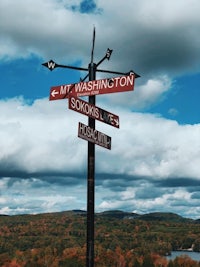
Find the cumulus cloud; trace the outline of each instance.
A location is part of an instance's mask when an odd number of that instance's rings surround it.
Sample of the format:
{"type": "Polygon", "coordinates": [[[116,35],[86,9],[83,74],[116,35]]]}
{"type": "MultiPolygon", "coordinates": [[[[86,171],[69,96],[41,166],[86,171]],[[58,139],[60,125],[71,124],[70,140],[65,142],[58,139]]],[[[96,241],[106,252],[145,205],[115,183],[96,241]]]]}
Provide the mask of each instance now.
{"type": "Polygon", "coordinates": [[[88,18],[79,14],[82,18],[79,19],[76,13],[71,10],[66,9],[61,2],[49,0],[43,2],[30,0],[28,1],[21,0],[16,3],[12,1],[3,1],[1,3],[1,33],[0,46],[5,47],[5,42],[10,43],[11,46],[15,48],[16,54],[10,54],[8,49],[3,51],[2,58],[10,58],[26,57],[34,53],[40,57],[43,56],[50,56],[63,57],[63,53],[68,59],[71,58],[70,54],[80,56],[80,51],[84,53],[85,40],[83,42],[82,50],[80,48],[80,40],[78,43],[78,37],[83,40],[87,39],[81,31],[83,32],[83,27],[88,23],[88,18]],[[73,23],[77,20],[77,23],[73,23]],[[77,43],[77,47],[75,47],[77,43]]]}
{"type": "Polygon", "coordinates": [[[2,177],[0,181],[0,214],[10,214],[8,215],[30,213],[34,214],[39,213],[56,211],[69,210],[73,208],[80,208],[85,209],[84,197],[86,193],[86,190],[84,186],[80,184],[74,187],[65,187],[61,184],[57,183],[56,184],[52,184],[47,181],[42,180],[37,178],[23,179],[6,177],[2,177]],[[79,195],[83,196],[84,199],[80,199],[79,195]]]}
{"type": "Polygon", "coordinates": [[[146,0],[141,2],[129,0],[125,4],[118,0],[114,4],[104,0],[96,2],[80,1],[73,1],[75,6],[79,7],[79,12],[72,8],[73,4],[72,2],[46,0],[42,2],[37,0],[32,0],[26,1],[22,0],[15,2],[8,0],[3,0],[0,4],[1,15],[0,22],[1,38],[0,36],[1,58],[9,58],[27,56],[32,53],[44,58],[51,57],[73,61],[75,56],[84,62],[88,62],[92,36],[92,26],[96,26],[97,35],[95,55],[97,61],[108,47],[115,49],[111,60],[107,66],[126,71],[133,69],[146,77],[166,73],[172,75],[187,71],[189,68],[197,71],[200,57],[199,50],[200,38],[199,32],[200,20],[198,12],[200,4],[198,0],[186,1],[166,1],[154,0],[151,4],[146,0]],[[82,10],[88,10],[89,14],[81,12],[81,6],[82,10]],[[102,12],[94,12],[99,9],[102,12]]]}
{"type": "MultiPolygon", "coordinates": [[[[108,47],[114,50],[110,61],[104,62],[100,68],[118,71],[127,72],[133,69],[136,73],[140,74],[142,78],[136,80],[137,89],[133,98],[129,93],[110,96],[107,101],[120,105],[132,106],[135,110],[144,109],[159,100],[163,99],[173,86],[173,79],[187,71],[192,72],[198,72],[200,56],[199,52],[200,36],[199,31],[200,19],[197,11],[200,4],[198,0],[186,1],[166,1],[154,0],[151,4],[146,0],[141,2],[129,0],[124,4],[118,0],[114,4],[104,0],[96,1],[56,1],[48,0],[44,1],[32,0],[27,1],[21,0],[16,3],[10,0],[3,0],[0,4],[0,52],[1,60],[25,57],[34,55],[45,60],[52,58],[56,61],[65,63],[76,62],[86,66],[90,57],[93,25],[96,27],[96,40],[94,56],[96,63],[102,58],[108,47]],[[81,8],[87,11],[82,13],[81,8]]],[[[97,72],[97,78],[102,78],[102,74],[97,72]]]]}
{"type": "Polygon", "coordinates": [[[134,93],[132,92],[127,92],[120,94],[112,94],[104,96],[100,96],[103,100],[111,105],[115,105],[120,108],[120,107],[127,108],[131,108],[136,111],[137,110],[144,110],[158,102],[163,100],[167,95],[168,92],[173,88],[173,84],[170,78],[164,75],[163,76],[159,76],[153,79],[151,79],[147,80],[144,84],[138,84],[139,80],[140,79],[135,79],[135,86],[134,93]]]}
{"type": "Polygon", "coordinates": [[[44,172],[48,169],[56,172],[64,168],[71,172],[75,165],[77,169],[82,170],[84,160],[83,159],[85,154],[82,148],[83,145],[80,141],[80,146],[77,146],[79,142],[76,137],[77,136],[75,118],[73,122],[73,116],[67,117],[66,104],[61,102],[56,105],[56,110],[54,109],[55,105],[53,104],[50,105],[47,99],[41,100],[36,100],[33,105],[27,105],[23,99],[16,99],[18,98],[5,101],[1,101],[1,138],[1,150],[0,155],[1,163],[1,171],[5,172],[24,171],[28,173],[40,172],[44,172]],[[74,151],[71,155],[67,152],[74,151]],[[62,106],[62,111],[60,107],[62,106]]]}
{"type": "MultiPolygon", "coordinates": [[[[87,151],[86,141],[77,138],[78,118],[80,119],[74,111],[67,110],[65,101],[60,101],[50,102],[46,99],[37,100],[31,105],[27,105],[23,99],[17,98],[0,102],[1,126],[1,143],[0,156],[1,171],[4,176],[12,172],[36,173],[62,173],[71,174],[75,168],[77,173],[81,173],[87,171],[85,166],[87,151]]],[[[180,125],[175,121],[166,119],[150,114],[138,113],[134,113],[124,110],[120,110],[120,115],[121,126],[119,130],[105,124],[101,124],[101,131],[112,137],[112,150],[105,153],[101,147],[97,148],[98,153],[100,158],[97,162],[97,172],[101,174],[101,170],[107,173],[130,174],[135,176],[166,177],[193,177],[200,178],[199,166],[200,144],[199,138],[200,132],[200,125],[180,125]],[[195,147],[191,146],[190,143],[196,143],[195,147]]],[[[82,122],[87,124],[87,116],[82,116],[82,122]]]]}
{"type": "MultiPolygon", "coordinates": [[[[158,211],[173,212],[189,218],[199,218],[199,207],[198,203],[199,199],[195,197],[199,194],[199,189],[194,187],[191,193],[186,186],[185,188],[180,185],[176,188],[170,188],[162,186],[162,188],[157,188],[156,185],[147,179],[143,178],[140,178],[138,183],[132,180],[132,186],[123,187],[118,193],[111,191],[111,187],[106,187],[102,188],[101,197],[103,198],[98,202],[97,209],[99,211],[115,209],[120,209],[137,213],[146,213],[158,211]]],[[[99,197],[99,193],[100,189],[98,187],[97,192],[97,198],[99,197]]]]}

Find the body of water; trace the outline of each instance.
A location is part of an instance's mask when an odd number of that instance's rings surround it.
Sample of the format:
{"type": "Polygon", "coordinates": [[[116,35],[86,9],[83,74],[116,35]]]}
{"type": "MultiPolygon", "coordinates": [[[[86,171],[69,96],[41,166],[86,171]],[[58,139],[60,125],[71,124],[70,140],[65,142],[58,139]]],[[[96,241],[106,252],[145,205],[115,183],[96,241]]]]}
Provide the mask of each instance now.
{"type": "Polygon", "coordinates": [[[170,256],[166,256],[166,257],[169,261],[170,259],[173,260],[177,257],[182,255],[186,255],[190,257],[192,259],[196,261],[200,261],[200,253],[196,252],[182,251],[172,251],[170,256]]]}

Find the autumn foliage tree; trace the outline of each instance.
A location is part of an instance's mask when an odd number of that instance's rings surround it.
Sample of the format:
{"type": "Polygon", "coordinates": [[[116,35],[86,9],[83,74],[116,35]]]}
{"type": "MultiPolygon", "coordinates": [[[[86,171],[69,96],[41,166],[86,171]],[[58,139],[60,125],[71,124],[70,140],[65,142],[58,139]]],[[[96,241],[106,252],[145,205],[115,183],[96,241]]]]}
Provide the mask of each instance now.
{"type": "MultiPolygon", "coordinates": [[[[95,267],[180,267],[200,267],[200,264],[186,256],[179,257],[174,260],[167,261],[165,255],[171,251],[179,248],[183,245],[185,249],[192,247],[196,251],[200,251],[200,235],[198,222],[186,221],[182,222],[162,220],[154,221],[125,217],[121,218],[121,212],[116,212],[114,217],[111,212],[109,216],[95,215],[95,267]]],[[[80,267],[85,266],[86,258],[86,217],[84,213],[71,212],[67,212],[33,215],[11,216],[0,216],[0,266],[3,267],[49,267],[76,266],[80,267]]]]}

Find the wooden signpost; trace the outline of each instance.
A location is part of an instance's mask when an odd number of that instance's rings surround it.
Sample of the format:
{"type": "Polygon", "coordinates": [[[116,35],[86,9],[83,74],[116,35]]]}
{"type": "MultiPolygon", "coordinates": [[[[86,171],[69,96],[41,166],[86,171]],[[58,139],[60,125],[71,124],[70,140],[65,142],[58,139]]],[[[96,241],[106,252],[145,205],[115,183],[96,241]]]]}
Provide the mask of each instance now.
{"type": "Polygon", "coordinates": [[[93,38],[93,42],[91,56],[91,62],[88,66],[88,68],[82,68],[64,65],[60,65],[51,60],[41,65],[46,67],[51,71],[58,67],[63,68],[67,68],[82,71],[87,71],[88,73],[81,82],[74,84],[67,84],[51,87],[49,97],[49,101],[69,98],[69,108],[84,115],[88,116],[88,125],[79,122],[78,131],[78,136],[88,142],[88,159],[87,192],[87,240],[86,263],[86,267],[94,267],[94,203],[95,199],[94,195],[95,181],[95,144],[110,150],[111,148],[111,137],[95,129],[95,119],[114,127],[119,128],[119,117],[114,114],[96,106],[96,95],[132,91],[134,90],[134,86],[135,78],[140,77],[140,76],[132,71],[128,73],[124,73],[113,71],[97,69],[98,67],[105,59],[109,60],[112,53],[112,50],[108,48],[104,57],[100,60],[98,64],[93,63],[93,57],[95,38],[95,29],[94,27],[93,38]],[[96,80],[96,72],[101,72],[122,75],[122,76],[109,79],[96,80]],[[83,96],[88,96],[88,102],[78,98],[83,96]],[[89,81],[84,83],[84,80],[89,77],[89,81]]]}

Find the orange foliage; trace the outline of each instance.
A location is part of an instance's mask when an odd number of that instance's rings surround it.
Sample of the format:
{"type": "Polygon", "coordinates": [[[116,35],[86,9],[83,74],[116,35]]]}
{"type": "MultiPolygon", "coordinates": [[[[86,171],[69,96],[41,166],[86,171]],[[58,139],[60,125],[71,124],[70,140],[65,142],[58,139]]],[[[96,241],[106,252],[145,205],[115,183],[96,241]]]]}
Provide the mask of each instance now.
{"type": "Polygon", "coordinates": [[[15,258],[14,261],[13,259],[10,263],[6,263],[1,267],[23,267],[23,265],[19,265],[16,260],[15,258]]]}
{"type": "Polygon", "coordinates": [[[197,262],[193,260],[188,256],[187,255],[183,255],[181,256],[176,258],[175,261],[178,266],[189,267],[197,267],[199,266],[197,262]]]}
{"type": "Polygon", "coordinates": [[[166,258],[159,256],[161,255],[156,254],[152,254],[151,257],[154,263],[155,267],[161,267],[159,266],[166,267],[168,266],[168,262],[166,258]]]}

